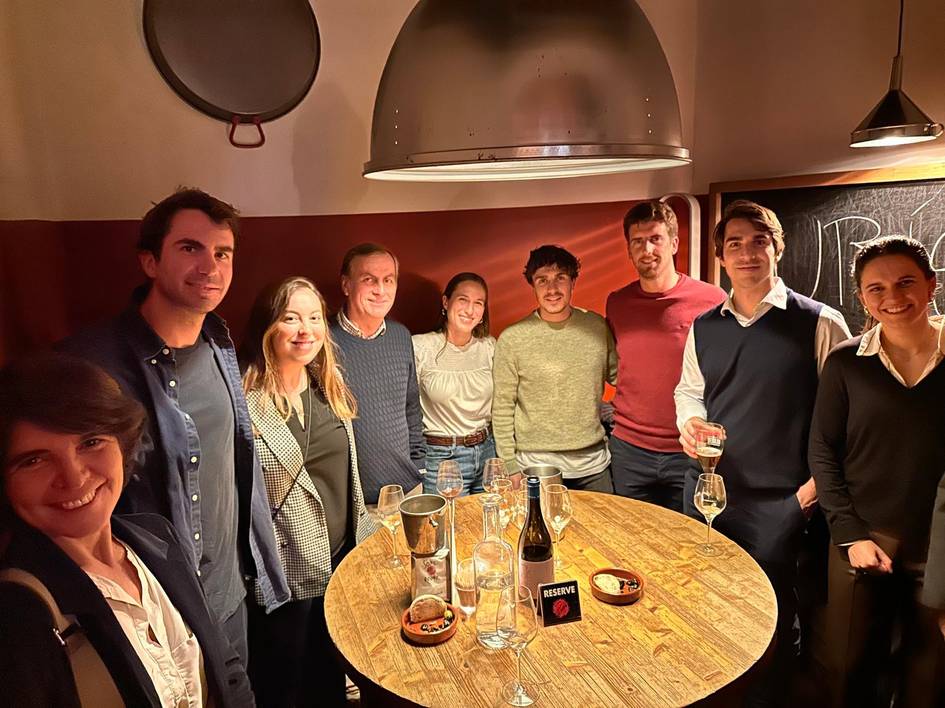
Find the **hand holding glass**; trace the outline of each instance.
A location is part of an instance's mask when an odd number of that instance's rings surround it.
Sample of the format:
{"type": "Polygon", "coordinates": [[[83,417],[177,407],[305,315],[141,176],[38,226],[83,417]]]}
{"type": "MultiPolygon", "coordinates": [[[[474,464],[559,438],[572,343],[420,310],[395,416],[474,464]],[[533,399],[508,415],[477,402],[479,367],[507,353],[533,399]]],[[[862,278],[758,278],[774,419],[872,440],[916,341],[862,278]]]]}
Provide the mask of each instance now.
{"type": "Polygon", "coordinates": [[[392,545],[391,557],[387,561],[387,567],[394,568],[402,567],[402,563],[396,553],[396,532],[401,523],[400,504],[404,498],[404,493],[401,485],[384,485],[379,492],[377,511],[378,517],[381,522],[391,533],[392,545]]]}
{"type": "Polygon", "coordinates": [[[534,687],[523,682],[521,676],[521,657],[528,644],[534,639],[538,631],[538,621],[531,593],[526,586],[512,586],[504,589],[501,594],[497,614],[497,633],[507,647],[512,649],[516,654],[517,666],[516,680],[507,683],[503,688],[503,697],[508,704],[515,706],[528,706],[535,702],[537,693],[534,687]]]}
{"type": "Polygon", "coordinates": [[[561,484],[547,484],[541,491],[541,498],[542,512],[546,523],[552,531],[554,547],[555,568],[559,570],[563,568],[564,564],[557,549],[561,535],[572,518],[572,506],[567,486],[561,484]]]}
{"type": "Polygon", "coordinates": [[[726,508],[726,493],[723,479],[719,474],[700,474],[695,488],[694,501],[696,507],[707,520],[707,530],[706,543],[698,545],[697,549],[702,555],[711,556],[719,555],[720,550],[709,542],[713,519],[726,508]]]}
{"type": "Polygon", "coordinates": [[[704,473],[714,473],[723,451],[725,436],[725,430],[720,424],[709,422],[700,422],[696,430],[696,455],[704,473]]]}

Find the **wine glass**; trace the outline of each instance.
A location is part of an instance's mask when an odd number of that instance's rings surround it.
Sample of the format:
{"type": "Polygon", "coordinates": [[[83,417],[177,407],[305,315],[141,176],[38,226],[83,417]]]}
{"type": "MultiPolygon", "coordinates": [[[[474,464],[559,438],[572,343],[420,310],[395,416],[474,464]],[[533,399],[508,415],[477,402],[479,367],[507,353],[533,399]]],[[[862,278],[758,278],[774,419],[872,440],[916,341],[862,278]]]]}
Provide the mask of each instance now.
{"type": "Polygon", "coordinates": [[[452,502],[455,498],[461,494],[463,487],[463,482],[458,462],[451,460],[446,460],[440,463],[437,473],[436,484],[436,488],[439,494],[452,502]]]}
{"type": "Polygon", "coordinates": [[[508,477],[507,469],[504,461],[500,458],[490,458],[485,461],[483,469],[483,487],[486,492],[496,492],[492,485],[496,479],[503,479],[508,477]]]}
{"type": "Polygon", "coordinates": [[[461,561],[457,564],[456,575],[454,581],[458,596],[459,605],[467,619],[476,612],[476,593],[475,570],[474,559],[469,558],[461,561]]]}
{"type": "Polygon", "coordinates": [[[390,531],[392,540],[392,549],[391,556],[386,563],[387,567],[392,568],[402,567],[402,563],[396,552],[396,532],[401,523],[400,504],[404,498],[404,492],[402,486],[394,484],[381,487],[378,498],[377,511],[378,517],[382,524],[390,531]]]}
{"type": "Polygon", "coordinates": [[[515,500],[514,495],[513,482],[506,478],[499,478],[492,482],[494,493],[499,496],[499,523],[503,534],[505,533],[515,513],[515,500]]]}
{"type": "Polygon", "coordinates": [[[572,506],[568,489],[564,484],[548,484],[542,489],[541,498],[542,513],[547,524],[551,529],[553,533],[555,568],[560,571],[564,566],[557,547],[562,534],[572,517],[572,506]]]}
{"type": "Polygon", "coordinates": [[[538,622],[531,592],[526,586],[511,586],[502,590],[497,611],[497,633],[506,646],[515,652],[517,661],[516,679],[507,683],[503,688],[502,696],[507,703],[514,706],[530,706],[537,697],[537,692],[533,685],[521,681],[521,656],[527,646],[535,637],[538,631],[538,622]]]}
{"type": "Polygon", "coordinates": [[[705,544],[698,544],[697,549],[702,555],[711,556],[719,555],[719,549],[709,542],[712,524],[715,517],[726,508],[726,492],[723,479],[720,475],[712,473],[704,473],[699,475],[694,494],[694,504],[707,520],[707,534],[705,544]]]}
{"type": "Polygon", "coordinates": [[[704,472],[708,474],[714,474],[723,450],[726,434],[724,428],[720,424],[709,422],[700,422],[695,432],[697,458],[704,472]]]}

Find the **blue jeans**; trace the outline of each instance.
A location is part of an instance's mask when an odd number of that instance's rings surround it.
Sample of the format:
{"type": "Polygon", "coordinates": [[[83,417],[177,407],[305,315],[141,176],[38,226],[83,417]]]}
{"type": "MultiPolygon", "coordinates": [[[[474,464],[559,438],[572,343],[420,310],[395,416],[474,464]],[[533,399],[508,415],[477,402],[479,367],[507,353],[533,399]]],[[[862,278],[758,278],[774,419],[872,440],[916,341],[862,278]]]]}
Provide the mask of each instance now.
{"type": "Polygon", "coordinates": [[[423,493],[437,494],[436,485],[437,473],[440,463],[446,460],[451,460],[458,463],[463,480],[463,489],[460,495],[465,495],[483,492],[482,479],[482,472],[485,460],[496,457],[495,443],[491,435],[481,443],[471,447],[460,445],[445,446],[425,444],[427,464],[426,471],[423,480],[423,493]]]}
{"type": "Polygon", "coordinates": [[[653,451],[638,447],[615,436],[610,437],[611,462],[615,492],[619,495],[659,505],[680,512],[684,510],[683,493],[684,480],[691,461],[685,453],[668,453],[653,451]]]}

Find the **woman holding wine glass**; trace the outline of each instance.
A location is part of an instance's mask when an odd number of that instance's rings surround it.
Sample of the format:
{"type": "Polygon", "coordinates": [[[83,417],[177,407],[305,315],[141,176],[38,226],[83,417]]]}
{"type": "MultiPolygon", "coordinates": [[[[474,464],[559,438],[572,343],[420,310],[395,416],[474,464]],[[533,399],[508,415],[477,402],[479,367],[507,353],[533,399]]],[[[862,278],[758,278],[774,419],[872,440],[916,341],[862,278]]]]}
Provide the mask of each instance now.
{"type": "Polygon", "coordinates": [[[413,342],[421,403],[428,469],[423,485],[423,493],[436,493],[436,467],[444,460],[454,461],[459,465],[463,482],[462,494],[481,492],[484,460],[495,457],[495,445],[491,433],[492,373],[495,339],[489,335],[488,290],[485,280],[475,273],[463,272],[452,277],[444,290],[440,323],[434,331],[413,336],[413,342]]]}
{"type": "Polygon", "coordinates": [[[865,243],[854,259],[854,281],[868,320],[863,334],[837,347],[828,358],[821,378],[811,430],[809,461],[835,546],[830,553],[825,636],[843,638],[828,647],[826,662],[832,671],[833,704],[856,706],[928,706],[945,704],[945,653],[933,612],[916,603],[922,588],[933,501],[945,464],[945,419],[941,408],[945,395],[945,349],[941,317],[930,317],[929,306],[936,292],[936,276],[925,248],[917,240],[891,235],[865,243]]]}
{"type": "Polygon", "coordinates": [[[250,674],[259,705],[345,705],[345,674],[335,655],[324,617],[324,596],[332,571],[352,548],[376,529],[364,506],[351,421],[356,414],[356,404],[336,362],[335,349],[327,325],[324,299],[312,282],[304,277],[290,277],[274,288],[263,291],[254,305],[240,354],[245,368],[243,383],[254,430],[256,450],[263,468],[275,533],[292,596],[290,602],[267,615],[260,612],[251,617],[250,629],[254,646],[268,647],[250,661],[250,674]]]}

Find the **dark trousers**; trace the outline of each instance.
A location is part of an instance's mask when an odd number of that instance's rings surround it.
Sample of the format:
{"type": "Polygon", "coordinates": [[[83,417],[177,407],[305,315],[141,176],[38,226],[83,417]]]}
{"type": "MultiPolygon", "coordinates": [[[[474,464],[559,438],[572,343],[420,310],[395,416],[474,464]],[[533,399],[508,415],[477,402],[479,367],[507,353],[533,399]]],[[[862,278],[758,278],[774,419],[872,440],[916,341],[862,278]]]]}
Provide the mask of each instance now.
{"type": "Polygon", "coordinates": [[[249,674],[258,706],[265,708],[285,708],[295,706],[346,706],[345,674],[329,635],[324,613],[324,597],[310,599],[289,602],[267,615],[261,608],[254,607],[250,616],[250,640],[253,648],[249,674]]]}
{"type": "Polygon", "coordinates": [[[235,612],[227,619],[222,624],[223,631],[233,648],[239,656],[242,662],[244,668],[248,666],[249,654],[248,648],[247,603],[252,601],[248,599],[244,599],[235,612]]]}
{"type": "Polygon", "coordinates": [[[595,474],[577,478],[564,478],[563,483],[570,489],[575,490],[599,492],[613,494],[614,491],[610,465],[602,471],[595,474]]]}
{"type": "Polygon", "coordinates": [[[679,512],[683,511],[683,490],[686,473],[691,465],[691,459],[684,453],[666,453],[646,450],[611,435],[610,446],[612,457],[611,465],[615,492],[619,495],[659,505],[679,512]]]}
{"type": "MultiPolygon", "coordinates": [[[[790,704],[790,692],[797,671],[801,644],[800,619],[798,615],[797,579],[798,556],[807,521],[793,492],[784,494],[767,494],[749,490],[729,489],[726,509],[714,520],[713,527],[737,543],[756,560],[769,579],[776,595],[778,610],[774,648],[770,665],[759,673],[754,683],[749,687],[745,706],[781,706],[790,704]]],[[[704,519],[695,507],[693,497],[696,481],[701,470],[694,461],[687,474],[683,494],[685,514],[697,519],[704,519]]]]}
{"type": "Polygon", "coordinates": [[[931,708],[944,705],[945,646],[937,625],[934,611],[920,605],[918,600],[922,587],[922,571],[906,570],[896,563],[891,575],[872,575],[853,569],[847,558],[845,549],[831,548],[829,563],[828,603],[824,617],[824,645],[817,654],[824,666],[832,705],[862,708],[888,708],[894,695],[896,708],[931,708]]]}

